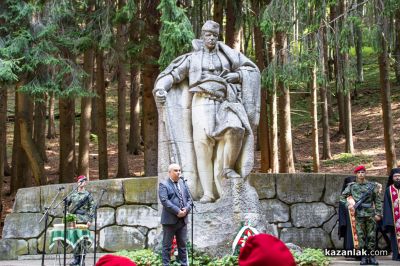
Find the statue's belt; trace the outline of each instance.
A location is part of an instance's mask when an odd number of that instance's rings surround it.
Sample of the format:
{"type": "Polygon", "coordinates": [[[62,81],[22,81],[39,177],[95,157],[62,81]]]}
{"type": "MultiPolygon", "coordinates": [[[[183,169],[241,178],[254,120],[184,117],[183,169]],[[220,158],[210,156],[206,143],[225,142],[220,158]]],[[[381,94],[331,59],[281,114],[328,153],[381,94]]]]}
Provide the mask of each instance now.
{"type": "Polygon", "coordinates": [[[199,93],[203,96],[209,98],[215,98],[215,100],[221,100],[225,99],[225,93],[226,89],[224,85],[219,83],[213,82],[204,82],[202,83],[189,89],[190,92],[198,94],[199,93]]]}

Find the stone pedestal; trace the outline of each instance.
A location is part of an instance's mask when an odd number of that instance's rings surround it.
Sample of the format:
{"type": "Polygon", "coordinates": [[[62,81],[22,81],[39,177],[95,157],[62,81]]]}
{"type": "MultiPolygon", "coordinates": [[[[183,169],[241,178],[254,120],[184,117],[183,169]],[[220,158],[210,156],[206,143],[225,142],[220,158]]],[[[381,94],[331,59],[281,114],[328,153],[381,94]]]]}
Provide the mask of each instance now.
{"type": "MultiPolygon", "coordinates": [[[[203,251],[211,255],[222,256],[232,253],[232,243],[236,235],[245,222],[249,222],[251,226],[255,227],[259,232],[265,232],[265,219],[262,213],[257,193],[255,189],[250,185],[248,181],[242,178],[236,178],[234,179],[223,179],[223,195],[220,199],[213,203],[202,204],[198,202],[195,202],[193,229],[194,227],[194,246],[196,250],[203,251]]],[[[190,221],[188,229],[188,238],[191,242],[191,230],[192,224],[190,221]]]]}

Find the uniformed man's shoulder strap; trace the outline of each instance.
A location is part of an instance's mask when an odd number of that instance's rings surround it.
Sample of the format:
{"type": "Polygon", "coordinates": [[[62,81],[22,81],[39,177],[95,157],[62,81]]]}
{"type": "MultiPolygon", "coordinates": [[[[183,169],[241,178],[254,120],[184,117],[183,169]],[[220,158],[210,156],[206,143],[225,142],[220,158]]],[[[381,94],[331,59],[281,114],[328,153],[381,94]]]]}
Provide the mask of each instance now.
{"type": "Polygon", "coordinates": [[[346,187],[345,190],[349,190],[352,191],[351,188],[356,182],[349,182],[346,187]]]}
{"type": "Polygon", "coordinates": [[[355,182],[351,182],[347,184],[347,187],[351,187],[353,185],[357,183],[355,182]]]}

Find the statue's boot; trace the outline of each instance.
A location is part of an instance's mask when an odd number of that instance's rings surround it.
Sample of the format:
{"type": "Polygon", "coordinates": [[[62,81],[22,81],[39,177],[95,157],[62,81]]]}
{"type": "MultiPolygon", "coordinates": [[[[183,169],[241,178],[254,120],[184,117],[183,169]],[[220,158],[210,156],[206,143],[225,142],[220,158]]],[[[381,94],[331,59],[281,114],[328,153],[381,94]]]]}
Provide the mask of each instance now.
{"type": "Polygon", "coordinates": [[[241,177],[235,170],[229,168],[223,169],[221,176],[226,178],[228,179],[235,178],[239,178],[241,177]]]}
{"type": "Polygon", "coordinates": [[[211,203],[215,201],[216,200],[212,197],[207,195],[205,195],[200,199],[200,203],[211,203]]]}

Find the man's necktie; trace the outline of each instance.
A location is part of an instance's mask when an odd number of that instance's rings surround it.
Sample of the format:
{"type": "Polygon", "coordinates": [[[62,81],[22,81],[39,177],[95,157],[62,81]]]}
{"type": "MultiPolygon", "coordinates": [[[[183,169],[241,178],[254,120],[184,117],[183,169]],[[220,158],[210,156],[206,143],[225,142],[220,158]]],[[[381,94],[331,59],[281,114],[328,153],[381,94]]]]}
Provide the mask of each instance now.
{"type": "Polygon", "coordinates": [[[180,204],[180,208],[183,208],[184,206],[182,193],[179,187],[178,182],[175,182],[175,185],[178,191],[179,202],[180,204]]]}

